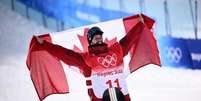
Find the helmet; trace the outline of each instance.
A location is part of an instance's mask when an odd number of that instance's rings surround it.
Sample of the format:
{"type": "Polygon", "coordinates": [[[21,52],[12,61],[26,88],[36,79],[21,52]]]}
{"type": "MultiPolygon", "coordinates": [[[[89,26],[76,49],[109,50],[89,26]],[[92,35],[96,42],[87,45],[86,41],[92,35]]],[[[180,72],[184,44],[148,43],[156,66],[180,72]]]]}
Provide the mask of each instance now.
{"type": "Polygon", "coordinates": [[[89,45],[90,45],[93,39],[94,35],[102,35],[103,33],[103,32],[100,28],[95,26],[96,27],[93,27],[89,29],[87,34],[87,38],[89,45]]]}

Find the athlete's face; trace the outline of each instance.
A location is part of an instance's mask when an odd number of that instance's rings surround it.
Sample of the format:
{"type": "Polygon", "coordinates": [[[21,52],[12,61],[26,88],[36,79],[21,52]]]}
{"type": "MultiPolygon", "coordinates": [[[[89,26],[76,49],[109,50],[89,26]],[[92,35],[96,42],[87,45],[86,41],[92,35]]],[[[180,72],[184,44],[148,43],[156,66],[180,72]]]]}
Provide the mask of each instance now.
{"type": "Polygon", "coordinates": [[[100,44],[104,43],[103,42],[103,38],[102,35],[97,34],[96,36],[95,34],[92,40],[91,45],[100,44]]]}

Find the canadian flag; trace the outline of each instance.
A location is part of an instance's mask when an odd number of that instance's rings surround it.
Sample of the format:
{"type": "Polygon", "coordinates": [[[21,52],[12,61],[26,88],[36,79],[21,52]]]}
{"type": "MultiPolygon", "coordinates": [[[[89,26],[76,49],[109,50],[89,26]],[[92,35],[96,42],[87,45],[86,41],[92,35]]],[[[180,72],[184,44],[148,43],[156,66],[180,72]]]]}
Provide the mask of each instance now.
{"type": "MultiPolygon", "coordinates": [[[[77,76],[70,76],[69,74],[78,70],[77,74],[81,75],[83,71],[79,71],[79,68],[69,66],[58,59],[46,51],[43,46],[38,44],[33,37],[30,43],[29,50],[26,63],[29,70],[34,85],[40,100],[42,100],[46,97],[51,94],[58,94],[67,93],[72,91],[73,85],[78,86],[79,85],[75,84],[70,85],[69,82],[72,79],[77,79],[77,76]],[[69,69],[69,67],[76,69],[69,69]],[[68,83],[66,82],[68,78],[68,83]]],[[[88,44],[86,35],[89,28],[96,26],[100,27],[104,32],[103,36],[105,40],[104,40],[109,46],[118,41],[122,38],[131,30],[135,27],[140,20],[139,15],[136,15],[124,18],[105,22],[95,24],[81,27],[68,30],[60,32],[46,34],[39,36],[49,42],[55,44],[62,46],[62,47],[70,49],[80,53],[88,51],[88,44]]],[[[129,56],[125,60],[126,65],[131,73],[143,66],[150,64],[160,65],[159,51],[158,50],[156,41],[151,30],[154,23],[154,20],[142,14],[145,24],[144,30],[132,39],[137,39],[131,48],[129,56]]],[[[78,81],[85,77],[83,75],[78,81]]],[[[83,82],[79,86],[80,86],[85,85],[83,82]]]]}

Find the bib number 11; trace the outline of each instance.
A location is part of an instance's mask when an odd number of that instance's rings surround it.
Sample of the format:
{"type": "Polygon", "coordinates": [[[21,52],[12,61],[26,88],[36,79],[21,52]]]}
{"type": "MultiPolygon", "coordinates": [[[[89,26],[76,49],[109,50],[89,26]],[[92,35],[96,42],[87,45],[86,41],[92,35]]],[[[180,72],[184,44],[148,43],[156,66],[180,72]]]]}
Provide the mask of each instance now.
{"type": "Polygon", "coordinates": [[[117,79],[113,81],[111,80],[109,80],[105,83],[109,85],[109,88],[111,88],[115,85],[114,84],[118,87],[117,88],[121,89],[119,82],[119,80],[117,79]]]}

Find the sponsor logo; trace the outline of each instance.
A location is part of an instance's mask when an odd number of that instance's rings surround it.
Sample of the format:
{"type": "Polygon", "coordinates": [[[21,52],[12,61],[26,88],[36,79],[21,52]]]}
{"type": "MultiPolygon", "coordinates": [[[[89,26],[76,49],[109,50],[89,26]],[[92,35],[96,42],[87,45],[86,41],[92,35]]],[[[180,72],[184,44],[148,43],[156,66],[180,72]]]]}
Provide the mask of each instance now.
{"type": "Polygon", "coordinates": [[[100,72],[93,75],[104,77],[114,75],[119,75],[124,72],[122,71],[124,70],[119,69],[121,70],[116,70],[104,72],[100,72]]]}
{"type": "Polygon", "coordinates": [[[198,53],[191,53],[192,60],[195,61],[201,62],[201,52],[200,54],[198,53]]]}

